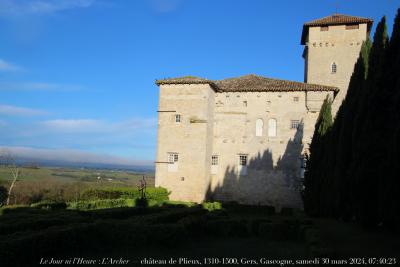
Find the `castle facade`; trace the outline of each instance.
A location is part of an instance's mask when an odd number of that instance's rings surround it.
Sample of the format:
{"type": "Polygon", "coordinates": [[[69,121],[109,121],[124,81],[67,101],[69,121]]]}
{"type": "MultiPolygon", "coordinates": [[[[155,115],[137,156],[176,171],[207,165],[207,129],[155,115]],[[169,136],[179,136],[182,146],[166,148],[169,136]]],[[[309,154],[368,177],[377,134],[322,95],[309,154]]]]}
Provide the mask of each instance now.
{"type": "Polygon", "coordinates": [[[304,82],[273,79],[251,74],[239,77],[220,80],[212,80],[190,76],[158,80],[155,82],[159,87],[158,125],[156,169],[156,186],[162,186],[171,191],[170,199],[175,200],[201,202],[205,200],[234,201],[246,204],[301,208],[302,204],[300,192],[304,170],[304,155],[311,140],[322,103],[327,96],[333,99],[333,111],[337,110],[345,96],[352,72],[363,42],[368,37],[372,24],[372,19],[335,14],[303,24],[301,43],[304,47],[305,73],[304,82]]]}

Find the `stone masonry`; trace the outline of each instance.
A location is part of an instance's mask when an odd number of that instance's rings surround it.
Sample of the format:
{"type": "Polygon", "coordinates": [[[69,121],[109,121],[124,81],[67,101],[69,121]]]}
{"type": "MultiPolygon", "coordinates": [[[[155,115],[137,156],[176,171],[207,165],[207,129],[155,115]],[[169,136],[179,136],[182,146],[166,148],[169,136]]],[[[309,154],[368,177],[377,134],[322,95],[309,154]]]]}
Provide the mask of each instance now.
{"type": "Polygon", "coordinates": [[[159,80],[156,82],[160,89],[158,112],[158,137],[156,167],[156,186],[162,186],[171,191],[170,199],[186,201],[201,202],[206,200],[233,201],[245,204],[275,206],[278,210],[282,207],[302,208],[300,193],[304,168],[303,156],[311,140],[316,120],[322,103],[327,96],[334,100],[334,109],[337,110],[346,94],[348,84],[362,43],[368,36],[372,21],[368,19],[341,15],[333,15],[328,17],[306,23],[303,27],[302,42],[305,47],[303,55],[305,62],[305,83],[273,79],[255,75],[250,75],[215,81],[191,76],[159,80]]]}

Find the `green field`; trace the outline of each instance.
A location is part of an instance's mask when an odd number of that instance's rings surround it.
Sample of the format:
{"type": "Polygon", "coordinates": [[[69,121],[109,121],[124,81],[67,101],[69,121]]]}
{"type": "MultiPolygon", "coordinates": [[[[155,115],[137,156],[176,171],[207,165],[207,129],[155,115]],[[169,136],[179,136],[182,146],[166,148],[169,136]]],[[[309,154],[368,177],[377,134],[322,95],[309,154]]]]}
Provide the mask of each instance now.
{"type": "MultiPolygon", "coordinates": [[[[41,167],[37,168],[21,167],[19,177],[12,192],[11,197],[10,204],[17,205],[28,205],[42,201],[60,201],[65,202],[78,201],[83,193],[89,189],[102,188],[130,188],[136,191],[139,184],[141,180],[144,176],[148,188],[154,187],[154,173],[137,173],[129,171],[96,169],[49,167],[41,167]]],[[[0,184],[8,188],[12,180],[11,171],[3,167],[0,170],[0,184]]]]}
{"type": "MultiPolygon", "coordinates": [[[[19,179],[20,181],[39,180],[51,180],[65,182],[80,182],[100,184],[130,185],[135,185],[144,175],[149,186],[154,186],[154,173],[137,173],[129,171],[109,170],[96,169],[76,168],[54,167],[41,167],[35,168],[25,167],[21,167],[21,173],[19,179]]],[[[8,181],[12,179],[9,171],[5,168],[0,168],[0,182],[8,181]]]]}

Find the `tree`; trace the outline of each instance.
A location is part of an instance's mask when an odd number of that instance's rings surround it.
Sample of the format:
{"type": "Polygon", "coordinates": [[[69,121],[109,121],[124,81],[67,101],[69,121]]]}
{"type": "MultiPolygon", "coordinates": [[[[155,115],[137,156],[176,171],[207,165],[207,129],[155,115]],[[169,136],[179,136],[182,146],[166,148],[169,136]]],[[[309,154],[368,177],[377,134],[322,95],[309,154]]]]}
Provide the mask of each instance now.
{"type": "Polygon", "coordinates": [[[8,194],[8,190],[3,186],[0,185],[0,207],[4,205],[6,202],[8,194]]]}
{"type": "Polygon", "coordinates": [[[323,186],[323,163],[327,152],[325,143],[326,137],[332,125],[332,114],[331,107],[332,101],[328,96],[322,104],[318,119],[317,120],[312,141],[310,145],[310,154],[307,160],[307,165],[305,173],[304,188],[304,204],[306,212],[315,216],[321,215],[321,201],[322,201],[320,193],[323,186]]]}
{"type": "Polygon", "coordinates": [[[8,190],[6,205],[10,205],[10,200],[12,193],[12,191],[17,181],[20,174],[21,173],[20,168],[17,164],[15,158],[11,153],[11,152],[7,150],[3,150],[0,154],[0,165],[4,168],[8,169],[10,172],[12,176],[12,181],[8,190]]]}

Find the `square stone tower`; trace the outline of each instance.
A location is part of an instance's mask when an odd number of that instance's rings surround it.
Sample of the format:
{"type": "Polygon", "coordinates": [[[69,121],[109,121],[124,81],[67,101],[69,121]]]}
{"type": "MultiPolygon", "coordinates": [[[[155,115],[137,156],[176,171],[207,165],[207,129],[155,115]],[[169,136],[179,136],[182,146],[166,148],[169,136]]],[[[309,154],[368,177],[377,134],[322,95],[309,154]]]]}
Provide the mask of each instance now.
{"type": "Polygon", "coordinates": [[[372,19],[336,14],[330,16],[304,23],[301,40],[301,44],[305,46],[303,54],[305,65],[304,82],[338,87],[340,90],[333,104],[333,113],[335,114],[346,95],[349,82],[363,42],[368,38],[373,23],[372,19]]]}
{"type": "Polygon", "coordinates": [[[186,77],[162,80],[156,82],[160,89],[158,113],[158,136],[156,170],[156,186],[160,186],[166,188],[171,191],[170,199],[200,202],[204,200],[210,181],[210,176],[213,136],[213,126],[215,94],[217,89],[213,82],[205,79],[189,76],[186,77]]]}

